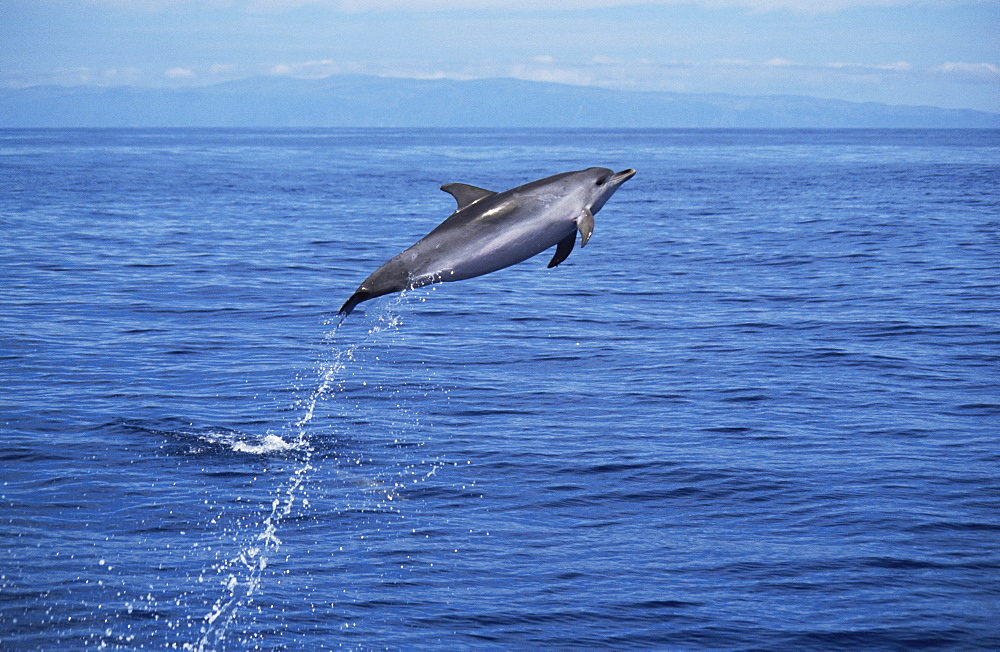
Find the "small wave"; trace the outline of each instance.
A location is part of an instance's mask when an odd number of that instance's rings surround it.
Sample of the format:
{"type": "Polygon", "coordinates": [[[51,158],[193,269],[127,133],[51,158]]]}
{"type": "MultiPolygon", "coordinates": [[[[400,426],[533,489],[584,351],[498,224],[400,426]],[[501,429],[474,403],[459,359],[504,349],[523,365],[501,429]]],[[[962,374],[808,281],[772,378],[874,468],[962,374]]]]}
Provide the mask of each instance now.
{"type": "Polygon", "coordinates": [[[156,431],[161,434],[182,442],[187,445],[187,453],[194,455],[209,451],[221,449],[232,452],[251,455],[279,455],[306,451],[308,444],[302,438],[286,439],[274,433],[259,434],[250,433],[224,427],[211,426],[200,428],[183,428],[167,431],[156,431]]]}
{"type": "Polygon", "coordinates": [[[306,443],[300,439],[288,441],[277,435],[271,433],[260,435],[222,428],[208,428],[191,433],[196,437],[207,444],[230,449],[234,452],[255,455],[263,455],[299,451],[306,443]]]}
{"type": "Polygon", "coordinates": [[[239,441],[233,442],[232,447],[233,451],[259,455],[289,451],[299,450],[302,445],[302,441],[287,442],[277,435],[269,434],[262,436],[258,442],[239,441]]]}

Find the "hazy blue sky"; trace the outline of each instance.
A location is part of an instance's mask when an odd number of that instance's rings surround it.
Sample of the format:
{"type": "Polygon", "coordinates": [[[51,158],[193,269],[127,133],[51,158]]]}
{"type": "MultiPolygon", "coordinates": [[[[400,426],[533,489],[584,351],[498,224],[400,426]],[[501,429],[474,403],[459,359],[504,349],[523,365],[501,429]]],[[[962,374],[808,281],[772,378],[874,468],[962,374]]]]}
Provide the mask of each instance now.
{"type": "Polygon", "coordinates": [[[314,77],[350,72],[396,76],[467,78],[502,76],[629,89],[754,94],[792,93],[824,97],[1000,111],[1000,0],[664,0],[658,1],[596,0],[187,0],[0,0],[0,84],[10,86],[43,84],[160,85],[203,84],[258,75],[314,77]]]}

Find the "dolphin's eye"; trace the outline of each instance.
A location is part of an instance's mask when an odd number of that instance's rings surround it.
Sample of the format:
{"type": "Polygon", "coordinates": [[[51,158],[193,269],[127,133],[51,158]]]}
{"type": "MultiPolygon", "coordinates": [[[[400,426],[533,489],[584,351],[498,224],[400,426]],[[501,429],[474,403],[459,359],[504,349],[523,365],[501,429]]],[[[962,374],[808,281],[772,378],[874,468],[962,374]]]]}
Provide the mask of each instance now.
{"type": "Polygon", "coordinates": [[[604,184],[605,182],[605,180],[604,179],[600,179],[595,182],[595,185],[600,186],[604,184]]]}

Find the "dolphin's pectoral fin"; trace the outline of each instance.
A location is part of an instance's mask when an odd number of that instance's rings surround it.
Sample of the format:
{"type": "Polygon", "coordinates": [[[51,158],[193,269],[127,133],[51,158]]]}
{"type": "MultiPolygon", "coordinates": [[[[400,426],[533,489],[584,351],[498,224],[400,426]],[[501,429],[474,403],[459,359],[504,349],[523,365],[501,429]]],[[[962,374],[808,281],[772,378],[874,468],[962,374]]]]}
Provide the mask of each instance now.
{"type": "Polygon", "coordinates": [[[594,216],[590,209],[585,207],[583,210],[582,214],[577,220],[577,226],[581,236],[581,247],[586,245],[593,231],[594,225],[594,216]]]}
{"type": "Polygon", "coordinates": [[[496,194],[495,192],[467,184],[459,183],[452,183],[441,186],[442,190],[452,195],[456,200],[458,205],[456,210],[462,210],[477,201],[486,197],[496,194]]]}
{"type": "Polygon", "coordinates": [[[558,243],[557,248],[553,257],[547,266],[549,268],[557,266],[567,258],[574,248],[576,236],[576,231],[571,232],[571,233],[558,243]]]}

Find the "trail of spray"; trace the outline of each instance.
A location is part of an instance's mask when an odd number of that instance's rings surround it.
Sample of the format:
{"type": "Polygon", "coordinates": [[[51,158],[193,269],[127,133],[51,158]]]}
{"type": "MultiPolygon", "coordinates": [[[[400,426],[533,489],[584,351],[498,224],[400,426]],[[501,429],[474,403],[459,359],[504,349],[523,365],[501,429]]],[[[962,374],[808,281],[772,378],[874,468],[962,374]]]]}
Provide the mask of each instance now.
{"type": "Polygon", "coordinates": [[[297,467],[288,479],[279,487],[268,514],[261,523],[261,531],[235,555],[214,567],[217,573],[225,576],[223,594],[205,616],[199,640],[192,644],[185,644],[183,649],[199,652],[211,651],[224,640],[229,627],[242,608],[247,607],[260,589],[263,571],[282,543],[277,534],[279,526],[292,512],[297,500],[304,501],[305,484],[312,469],[313,449],[308,436],[309,428],[323,399],[340,392],[343,372],[355,359],[355,353],[381,332],[397,328],[401,321],[395,309],[403,297],[401,296],[376,317],[376,322],[358,342],[338,348],[333,344],[343,319],[323,338],[333,350],[332,358],[320,362],[318,383],[307,399],[301,402],[302,416],[291,426],[295,440],[289,447],[297,452],[297,467]]]}

